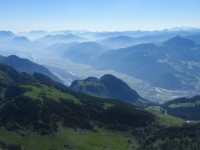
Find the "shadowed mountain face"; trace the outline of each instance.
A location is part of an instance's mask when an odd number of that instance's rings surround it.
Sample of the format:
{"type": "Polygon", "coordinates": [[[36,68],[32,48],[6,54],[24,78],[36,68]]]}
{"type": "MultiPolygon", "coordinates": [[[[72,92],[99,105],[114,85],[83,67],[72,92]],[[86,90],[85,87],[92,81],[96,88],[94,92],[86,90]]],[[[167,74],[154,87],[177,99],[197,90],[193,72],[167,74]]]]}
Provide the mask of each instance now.
{"type": "Polygon", "coordinates": [[[0,65],[0,76],[1,80],[0,87],[0,126],[2,126],[9,130],[19,130],[25,128],[31,129],[42,134],[49,134],[57,131],[61,127],[78,128],[90,130],[94,128],[94,122],[114,130],[124,130],[141,126],[145,126],[149,123],[154,120],[153,115],[135,106],[125,103],[107,99],[102,99],[76,93],[71,91],[66,87],[41,74],[36,73],[32,75],[25,73],[20,73],[13,69],[13,68],[6,65],[0,65]]]}
{"type": "Polygon", "coordinates": [[[58,77],[57,77],[54,75],[46,68],[41,65],[34,63],[28,60],[29,59],[20,58],[14,55],[10,55],[12,56],[4,57],[0,58],[0,63],[6,64],[11,66],[17,70],[21,72],[24,72],[31,73],[31,74],[35,72],[41,73],[45,75],[46,75],[52,79],[56,81],[61,82],[58,77]]]}
{"type": "Polygon", "coordinates": [[[121,100],[121,101],[125,101],[131,103],[141,106],[144,106],[148,104],[149,102],[146,100],[145,100],[138,95],[137,92],[130,88],[126,83],[112,75],[111,75],[108,74],[103,76],[99,79],[92,77],[90,77],[84,80],[79,80],[75,81],[71,84],[70,88],[75,91],[88,94],[91,95],[100,97],[104,97],[121,100]]]}
{"type": "Polygon", "coordinates": [[[154,86],[172,90],[176,90],[193,89],[197,87],[199,82],[198,78],[198,74],[200,70],[200,60],[199,62],[200,54],[200,47],[192,41],[179,36],[177,36],[162,43],[160,44],[142,44],[131,47],[121,49],[105,53],[98,58],[93,64],[100,69],[113,69],[117,71],[125,73],[129,75],[134,76],[145,81],[147,81],[154,86]],[[193,85],[195,83],[196,87],[193,85]]]}

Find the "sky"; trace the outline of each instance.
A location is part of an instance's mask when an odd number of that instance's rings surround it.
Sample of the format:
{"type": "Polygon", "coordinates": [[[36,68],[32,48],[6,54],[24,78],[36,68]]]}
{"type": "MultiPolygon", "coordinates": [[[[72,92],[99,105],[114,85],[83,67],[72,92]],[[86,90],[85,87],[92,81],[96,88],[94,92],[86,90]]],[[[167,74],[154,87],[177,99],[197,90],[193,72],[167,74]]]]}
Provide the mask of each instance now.
{"type": "Polygon", "coordinates": [[[176,27],[200,27],[200,0],[0,0],[0,30],[9,30],[18,32],[22,31],[41,30],[47,30],[51,31],[56,30],[79,30],[102,31],[113,31],[136,30],[157,30],[176,27]]]}

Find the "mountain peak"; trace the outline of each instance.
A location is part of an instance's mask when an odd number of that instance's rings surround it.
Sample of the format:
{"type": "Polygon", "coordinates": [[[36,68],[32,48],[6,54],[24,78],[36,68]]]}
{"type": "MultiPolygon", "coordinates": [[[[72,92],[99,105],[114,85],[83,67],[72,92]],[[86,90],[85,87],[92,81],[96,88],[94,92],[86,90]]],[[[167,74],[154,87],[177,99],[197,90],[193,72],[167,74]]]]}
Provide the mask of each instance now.
{"type": "Polygon", "coordinates": [[[195,45],[195,43],[193,41],[183,37],[179,36],[176,36],[172,38],[167,40],[167,41],[164,42],[164,45],[171,46],[176,46],[179,45],[177,46],[188,47],[194,47],[195,45]]]}
{"type": "Polygon", "coordinates": [[[18,56],[14,55],[10,55],[6,58],[9,59],[20,59],[18,56]]]}
{"type": "MultiPolygon", "coordinates": [[[[23,65],[23,63],[30,64],[34,63],[29,60],[25,58],[21,58],[16,55],[9,55],[9,56],[5,58],[5,59],[1,62],[6,63],[12,66],[12,63],[14,65],[15,64],[16,66],[16,63],[21,63],[19,64],[23,65]]],[[[16,69],[14,66],[13,67],[16,69]]]]}
{"type": "Polygon", "coordinates": [[[90,77],[84,80],[79,80],[75,81],[71,84],[70,88],[75,91],[84,93],[99,97],[116,99],[119,100],[124,101],[135,104],[139,106],[143,106],[147,104],[148,102],[139,96],[136,91],[130,88],[126,83],[114,76],[110,74],[106,74],[99,79],[92,77],[90,77]]]}
{"type": "Polygon", "coordinates": [[[28,40],[29,39],[23,36],[17,36],[12,39],[12,40],[16,42],[31,42],[28,40]]]}
{"type": "Polygon", "coordinates": [[[105,80],[106,79],[110,80],[111,79],[118,80],[124,82],[113,75],[111,74],[106,74],[104,75],[99,79],[101,80],[105,80]]]}

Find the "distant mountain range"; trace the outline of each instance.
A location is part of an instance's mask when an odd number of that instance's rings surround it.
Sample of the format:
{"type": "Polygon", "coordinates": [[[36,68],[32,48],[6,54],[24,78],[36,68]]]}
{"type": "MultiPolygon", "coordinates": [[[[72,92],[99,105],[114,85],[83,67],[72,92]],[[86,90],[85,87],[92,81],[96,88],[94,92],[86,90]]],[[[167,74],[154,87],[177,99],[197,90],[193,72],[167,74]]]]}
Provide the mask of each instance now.
{"type": "Polygon", "coordinates": [[[91,95],[99,97],[116,99],[134,104],[138,106],[142,106],[143,107],[150,104],[150,102],[149,101],[144,99],[140,96],[137,93],[137,92],[130,88],[126,83],[112,75],[107,74],[98,79],[94,77],[90,77],[84,80],[79,80],[72,82],[71,86],[69,87],[73,90],[77,92],[85,93],[91,95]]]}
{"type": "Polygon", "coordinates": [[[70,34],[57,34],[55,35],[47,35],[41,38],[37,39],[37,41],[49,43],[68,43],[72,42],[77,41],[81,42],[86,41],[86,38],[81,37],[76,35],[70,34]]]}
{"type": "Polygon", "coordinates": [[[136,44],[137,40],[136,42],[135,38],[127,36],[119,36],[115,37],[110,37],[106,39],[104,39],[100,41],[97,41],[107,47],[111,48],[115,48],[115,49],[127,47],[131,46],[135,44],[136,44]]]}
{"type": "Polygon", "coordinates": [[[109,51],[103,54],[96,59],[91,65],[100,69],[113,69],[141,79],[148,82],[154,86],[163,88],[173,90],[194,89],[195,88],[194,84],[199,85],[198,74],[200,70],[200,60],[199,62],[200,54],[200,46],[188,39],[178,36],[170,39],[162,43],[158,44],[149,43],[145,44],[141,44],[131,47],[121,49],[113,51],[109,51]]]}
{"type": "Polygon", "coordinates": [[[8,42],[13,43],[11,42],[15,43],[19,43],[17,42],[22,43],[22,42],[25,43],[29,43],[30,41],[24,36],[18,36],[13,33],[14,32],[8,31],[0,31],[0,43],[1,41],[8,42]]]}
{"type": "MultiPolygon", "coordinates": [[[[123,36],[111,37],[98,41],[96,42],[101,44],[109,49],[114,49],[125,48],[140,44],[145,43],[157,43],[164,42],[164,41],[179,35],[174,34],[170,35],[172,34],[157,34],[153,35],[147,35],[140,37],[123,36]]],[[[196,37],[192,35],[187,37],[188,39],[190,38],[195,40],[198,41],[197,37],[196,37]]]]}

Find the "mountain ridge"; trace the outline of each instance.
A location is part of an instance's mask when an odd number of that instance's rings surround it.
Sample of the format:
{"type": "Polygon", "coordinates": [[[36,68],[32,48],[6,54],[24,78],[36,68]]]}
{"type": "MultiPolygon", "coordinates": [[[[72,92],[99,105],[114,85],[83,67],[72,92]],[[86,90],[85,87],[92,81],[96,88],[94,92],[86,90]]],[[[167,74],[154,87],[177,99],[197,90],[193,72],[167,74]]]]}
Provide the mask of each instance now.
{"type": "Polygon", "coordinates": [[[17,70],[21,72],[33,73],[36,72],[44,74],[48,76],[54,80],[60,82],[62,81],[56,76],[51,73],[48,69],[43,66],[30,61],[30,60],[23,58],[21,58],[15,55],[9,55],[11,56],[1,58],[0,60],[0,64],[1,63],[5,64],[10,65],[16,69],[17,70]]]}
{"type": "Polygon", "coordinates": [[[99,56],[96,60],[91,63],[91,65],[99,69],[112,69],[135,77],[147,82],[153,86],[162,88],[170,90],[186,90],[192,88],[191,82],[187,82],[192,78],[192,82],[197,85],[196,83],[199,82],[197,78],[198,74],[199,66],[199,61],[198,57],[200,57],[200,47],[190,40],[179,36],[175,37],[170,39],[164,42],[158,43],[157,44],[153,43],[149,43],[141,44],[129,47],[116,50],[109,51],[99,56]],[[193,64],[194,68],[189,66],[189,64],[193,64]],[[172,44],[177,43],[178,40],[179,44],[172,44]],[[181,42],[184,45],[180,45],[181,42]],[[197,65],[194,64],[197,63],[197,65]]]}

